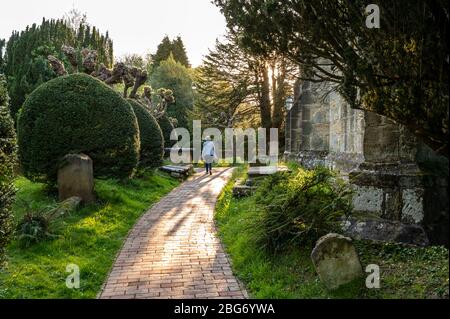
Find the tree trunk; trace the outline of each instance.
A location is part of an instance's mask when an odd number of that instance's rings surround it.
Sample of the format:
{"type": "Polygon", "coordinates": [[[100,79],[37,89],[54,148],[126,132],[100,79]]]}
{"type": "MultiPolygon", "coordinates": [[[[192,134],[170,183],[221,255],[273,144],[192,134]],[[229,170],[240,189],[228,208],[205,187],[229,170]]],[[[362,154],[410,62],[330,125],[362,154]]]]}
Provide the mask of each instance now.
{"type": "Polygon", "coordinates": [[[259,102],[260,106],[261,126],[264,128],[271,128],[272,122],[271,111],[270,88],[270,83],[269,78],[268,69],[265,63],[262,68],[262,81],[260,85],[260,100],[259,102]]]}
{"type": "Polygon", "coordinates": [[[275,128],[282,129],[282,127],[284,116],[284,109],[286,90],[286,65],[284,59],[280,63],[276,76],[274,71],[273,81],[277,82],[275,86],[274,84],[273,97],[272,122],[272,127],[275,128]]]}
{"type": "Polygon", "coordinates": [[[148,77],[147,71],[135,69],[133,72],[135,77],[134,86],[131,92],[130,93],[130,98],[136,98],[136,95],[139,88],[147,81],[148,77]]]}

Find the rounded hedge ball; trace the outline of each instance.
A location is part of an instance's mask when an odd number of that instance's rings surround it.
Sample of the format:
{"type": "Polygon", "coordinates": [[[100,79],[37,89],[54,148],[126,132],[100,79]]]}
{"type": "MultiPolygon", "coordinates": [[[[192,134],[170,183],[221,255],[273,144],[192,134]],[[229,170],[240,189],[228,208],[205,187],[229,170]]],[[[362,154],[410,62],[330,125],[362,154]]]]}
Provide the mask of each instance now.
{"type": "Polygon", "coordinates": [[[162,162],[164,150],[164,141],[163,134],[159,125],[155,118],[153,116],[142,104],[135,100],[129,99],[128,101],[131,105],[137,118],[140,134],[141,147],[140,148],[140,157],[139,166],[143,168],[146,167],[154,167],[159,166],[162,162]]]}
{"type": "Polygon", "coordinates": [[[102,82],[86,74],[74,74],[66,76],[62,76],[45,83],[32,92],[26,100],[19,115],[18,124],[19,156],[25,176],[34,180],[55,181],[59,162],[66,154],[75,153],[82,153],[90,156],[93,161],[95,177],[102,177],[125,178],[131,176],[138,162],[140,144],[138,123],[131,105],[115,91],[102,82]]]}
{"type": "Polygon", "coordinates": [[[169,148],[173,146],[176,142],[170,140],[172,130],[175,128],[169,118],[166,114],[162,115],[158,120],[159,127],[160,126],[163,133],[164,141],[164,146],[165,148],[169,148]]]}

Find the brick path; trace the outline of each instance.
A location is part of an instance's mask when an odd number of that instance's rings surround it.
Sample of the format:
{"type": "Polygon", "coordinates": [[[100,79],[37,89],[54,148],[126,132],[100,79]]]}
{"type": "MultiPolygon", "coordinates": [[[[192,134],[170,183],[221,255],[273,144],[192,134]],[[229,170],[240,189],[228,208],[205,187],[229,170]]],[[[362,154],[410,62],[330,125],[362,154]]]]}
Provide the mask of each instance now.
{"type": "Polygon", "coordinates": [[[228,258],[216,234],[213,217],[214,209],[217,197],[231,175],[233,169],[221,169],[217,168],[212,176],[204,176],[202,172],[180,185],[142,216],[129,235],[99,296],[101,298],[183,298],[187,299],[200,298],[248,298],[245,290],[233,275],[228,258]]]}

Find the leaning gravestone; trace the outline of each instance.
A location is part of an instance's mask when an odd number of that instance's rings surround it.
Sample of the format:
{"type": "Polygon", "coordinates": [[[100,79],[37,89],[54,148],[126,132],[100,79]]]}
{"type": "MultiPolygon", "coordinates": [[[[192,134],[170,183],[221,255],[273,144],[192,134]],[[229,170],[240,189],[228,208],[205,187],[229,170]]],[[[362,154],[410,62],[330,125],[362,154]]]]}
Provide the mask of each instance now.
{"type": "Polygon", "coordinates": [[[351,241],[351,239],[335,233],[330,233],[320,238],[317,242],[315,247],[312,252],[311,257],[315,268],[322,282],[326,285],[328,289],[335,289],[342,285],[350,282],[362,276],[363,274],[361,265],[355,248],[351,241]]]}
{"type": "Polygon", "coordinates": [[[58,170],[57,182],[58,184],[59,200],[61,201],[74,196],[81,198],[84,203],[89,203],[95,200],[93,191],[94,189],[93,166],[92,160],[89,156],[82,154],[68,154],[63,159],[58,170]]]}

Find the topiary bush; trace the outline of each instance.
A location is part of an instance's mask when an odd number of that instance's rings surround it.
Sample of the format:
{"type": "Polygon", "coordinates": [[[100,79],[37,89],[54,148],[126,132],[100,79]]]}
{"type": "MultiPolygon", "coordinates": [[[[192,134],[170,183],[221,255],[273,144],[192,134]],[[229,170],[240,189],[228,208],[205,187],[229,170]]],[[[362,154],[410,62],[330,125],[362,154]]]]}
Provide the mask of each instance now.
{"type": "Polygon", "coordinates": [[[174,126],[167,115],[165,114],[158,119],[158,123],[162,131],[164,139],[164,148],[168,148],[174,145],[176,141],[171,141],[170,137],[172,131],[175,127],[174,126]]]}
{"type": "Polygon", "coordinates": [[[140,145],[138,124],[132,108],[128,102],[112,89],[100,81],[86,74],[73,74],[56,78],[38,87],[26,100],[19,114],[18,123],[19,158],[25,176],[33,180],[55,181],[59,162],[62,157],[69,153],[83,153],[92,157],[95,177],[110,177],[125,178],[131,176],[138,162],[140,145]]]}
{"type": "Polygon", "coordinates": [[[162,162],[164,147],[164,140],[162,131],[157,121],[144,106],[135,100],[129,99],[128,101],[132,106],[138,122],[140,133],[140,143],[141,141],[139,167],[143,168],[146,167],[154,167],[159,166],[162,162]]]}
{"type": "Polygon", "coordinates": [[[300,247],[300,245],[310,245],[314,243],[322,236],[332,232],[339,232],[342,217],[349,215],[352,209],[351,200],[352,192],[349,186],[333,172],[323,167],[319,167],[312,170],[308,170],[301,168],[295,168],[290,172],[280,172],[265,178],[257,190],[255,199],[260,212],[252,227],[259,245],[269,251],[274,252],[291,247],[300,247]]]}
{"type": "Polygon", "coordinates": [[[10,115],[8,104],[9,102],[6,85],[6,81],[3,75],[0,75],[0,269],[5,260],[5,248],[12,232],[12,214],[11,207],[15,194],[15,190],[13,184],[13,170],[16,160],[16,138],[13,121],[10,115]]]}

